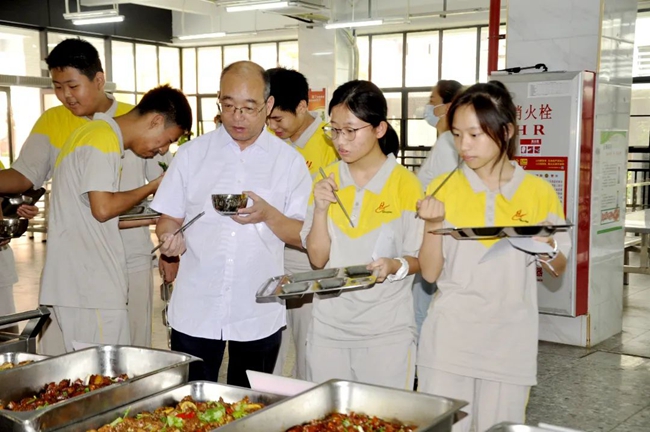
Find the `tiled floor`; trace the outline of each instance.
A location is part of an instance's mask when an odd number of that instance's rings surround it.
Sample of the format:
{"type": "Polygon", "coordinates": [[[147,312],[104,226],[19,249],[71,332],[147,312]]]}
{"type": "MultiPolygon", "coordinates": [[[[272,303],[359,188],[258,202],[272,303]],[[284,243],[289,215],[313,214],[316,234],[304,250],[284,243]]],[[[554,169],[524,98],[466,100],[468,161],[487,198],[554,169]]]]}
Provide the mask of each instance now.
{"type": "MultiPolygon", "coordinates": [[[[630,286],[625,288],[623,332],[590,349],[544,343],[540,343],[538,385],[532,390],[528,410],[527,422],[531,424],[546,423],[591,432],[650,432],[650,276],[630,275],[630,286]]],[[[44,245],[37,234],[36,240],[20,239],[12,243],[16,259],[20,282],[13,288],[18,311],[37,307],[38,285],[44,257],[44,245]]],[[[154,326],[153,345],[158,348],[167,348],[166,331],[161,322],[162,302],[158,293],[159,280],[156,276],[156,293],[154,297],[154,326]]]]}

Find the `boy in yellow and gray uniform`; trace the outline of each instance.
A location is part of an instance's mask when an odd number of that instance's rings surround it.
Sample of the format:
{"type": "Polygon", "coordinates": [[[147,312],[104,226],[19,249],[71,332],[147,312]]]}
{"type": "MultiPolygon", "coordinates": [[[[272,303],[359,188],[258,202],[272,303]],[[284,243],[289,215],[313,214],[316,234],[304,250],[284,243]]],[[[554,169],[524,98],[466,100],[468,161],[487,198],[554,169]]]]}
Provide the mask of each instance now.
{"type": "MultiPolygon", "coordinates": [[[[275,99],[274,107],[268,119],[268,125],[275,135],[284,140],[299,152],[304,157],[312,179],[320,176],[319,169],[327,166],[339,159],[331,141],[325,134],[321,128],[327,124],[320,120],[318,113],[308,112],[309,87],[306,78],[297,71],[281,68],[267,69],[271,84],[271,95],[275,99]]],[[[306,364],[305,355],[307,331],[310,323],[312,306],[310,298],[287,300],[287,328],[282,334],[282,341],[274,371],[278,375],[282,374],[289,348],[289,330],[293,337],[297,358],[291,375],[301,380],[306,378],[306,364]]],[[[290,273],[312,271],[306,252],[287,246],[285,250],[285,272],[290,273]]]]}
{"type": "MultiPolygon", "coordinates": [[[[387,280],[371,289],[345,292],[337,296],[314,296],[312,325],[309,331],[307,347],[308,380],[319,383],[332,378],[346,379],[411,390],[413,385],[416,355],[414,314],[411,290],[413,279],[413,275],[392,283],[387,280]]],[[[340,199],[355,224],[353,229],[338,205],[331,205],[328,211],[328,230],[331,240],[330,259],[326,267],[333,268],[367,264],[382,257],[417,256],[421,243],[423,222],[415,217],[415,207],[417,200],[422,198],[422,188],[414,174],[398,164],[391,153],[378,172],[364,188],[356,188],[347,164],[339,162],[325,169],[326,174],[334,173],[340,199]]],[[[304,245],[313,222],[314,204],[312,196],[301,234],[304,245]]]]}
{"type": "MultiPolygon", "coordinates": [[[[49,109],[38,119],[22,148],[20,156],[8,170],[0,173],[0,193],[19,193],[31,187],[39,187],[51,178],[60,150],[73,131],[87,123],[95,113],[102,112],[111,117],[120,116],[132,110],[132,105],[116,101],[111,95],[104,93],[104,75],[97,51],[90,43],[80,39],[67,39],[56,46],[46,60],[51,73],[57,97],[64,105],[49,109]]],[[[139,255],[146,249],[151,250],[151,240],[146,228],[134,228],[122,233],[127,253],[128,268],[134,272],[130,286],[129,312],[132,330],[132,343],[141,346],[150,346],[151,310],[151,303],[146,300],[152,297],[153,284],[152,275],[144,286],[137,281],[143,281],[144,259],[139,255]]],[[[138,162],[130,163],[140,159],[127,149],[124,160],[123,181],[131,189],[145,184],[145,176],[141,158],[138,162]]],[[[58,355],[65,352],[58,325],[47,325],[40,339],[39,352],[50,355],[58,355]]],[[[157,157],[144,162],[149,180],[156,177],[150,175],[152,171],[159,170],[157,162],[165,159],[157,157]]],[[[56,319],[53,313],[52,320],[56,319]]]]}
{"type": "Polygon", "coordinates": [[[123,152],[130,148],[138,157],[148,158],[167,151],[170,144],[191,127],[191,110],[183,94],[165,85],[149,91],[132,111],[115,119],[101,113],[95,115],[94,120],[77,129],[65,143],[56,161],[53,181],[49,230],[50,234],[39,300],[41,304],[52,306],[68,352],[88,344],[130,344],[131,337],[127,310],[128,292],[126,254],[119,232],[118,216],[136,204],[157,189],[160,179],[133,190],[119,191],[123,152]]]}

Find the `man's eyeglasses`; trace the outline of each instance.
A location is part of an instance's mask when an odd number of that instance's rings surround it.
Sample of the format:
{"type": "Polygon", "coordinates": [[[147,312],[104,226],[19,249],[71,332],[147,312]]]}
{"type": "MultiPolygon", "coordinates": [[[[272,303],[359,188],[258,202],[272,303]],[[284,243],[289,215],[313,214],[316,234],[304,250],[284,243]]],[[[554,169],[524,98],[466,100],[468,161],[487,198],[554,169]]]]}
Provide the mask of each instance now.
{"type": "Polygon", "coordinates": [[[228,103],[223,104],[217,103],[217,106],[220,112],[227,114],[234,115],[238,111],[242,116],[249,117],[253,117],[257,115],[264,109],[266,105],[264,103],[261,108],[251,107],[238,107],[232,104],[228,103]]]}
{"type": "Polygon", "coordinates": [[[322,129],[327,137],[335,141],[341,135],[345,140],[350,141],[354,140],[356,136],[356,131],[369,127],[373,125],[369,124],[362,127],[356,128],[348,128],[350,127],[342,128],[335,128],[331,126],[323,126],[322,129]]]}

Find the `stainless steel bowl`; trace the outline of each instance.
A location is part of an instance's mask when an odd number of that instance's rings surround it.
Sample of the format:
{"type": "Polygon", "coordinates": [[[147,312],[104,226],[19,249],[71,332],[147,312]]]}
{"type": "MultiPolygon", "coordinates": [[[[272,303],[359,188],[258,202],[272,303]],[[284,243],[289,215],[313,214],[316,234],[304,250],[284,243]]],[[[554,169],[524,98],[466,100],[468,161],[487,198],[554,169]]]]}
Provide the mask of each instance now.
{"type": "Polygon", "coordinates": [[[223,215],[235,215],[239,209],[245,208],[247,205],[248,196],[245,194],[212,194],[212,201],[214,209],[219,213],[223,215]]]}
{"type": "Polygon", "coordinates": [[[0,220],[0,239],[18,238],[22,236],[26,231],[30,222],[26,219],[20,218],[8,218],[0,220]]]}

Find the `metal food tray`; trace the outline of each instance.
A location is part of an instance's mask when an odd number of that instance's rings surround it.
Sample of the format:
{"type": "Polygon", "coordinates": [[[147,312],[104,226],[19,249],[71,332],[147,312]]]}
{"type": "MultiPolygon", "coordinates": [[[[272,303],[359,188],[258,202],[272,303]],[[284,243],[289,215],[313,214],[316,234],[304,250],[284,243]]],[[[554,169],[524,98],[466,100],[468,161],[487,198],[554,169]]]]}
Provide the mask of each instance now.
{"type": "Polygon", "coordinates": [[[149,207],[152,201],[147,199],[138,204],[126,212],[119,216],[119,221],[128,221],[145,219],[156,218],[162,215],[149,207]]]}
{"type": "Polygon", "coordinates": [[[498,424],[490,428],[487,432],[572,432],[570,431],[579,432],[577,430],[560,427],[555,427],[551,426],[547,427],[541,426],[532,426],[520,424],[508,423],[507,422],[498,424]]]}
{"type": "Polygon", "coordinates": [[[176,406],[185,396],[191,396],[194,400],[202,402],[211,401],[218,401],[220,397],[227,403],[233,403],[247,397],[254,403],[261,403],[268,406],[286,398],[286,397],[267,393],[258,392],[248,389],[211,382],[201,381],[196,381],[176,387],[167,391],[142,399],[130,404],[126,404],[103,414],[89,418],[81,422],[70,425],[60,431],[76,431],[81,432],[99,428],[114,421],[118,417],[124,416],[127,411],[130,418],[144,411],[152,412],[156,409],[165,406],[176,406]]]}
{"type": "Polygon", "coordinates": [[[417,432],[451,432],[455,414],[468,403],[427,394],[340,380],[332,380],[278,403],[267,409],[254,413],[239,421],[222,427],[218,432],[284,432],[294,426],[325,417],[334,412],[349,414],[351,412],[373,416],[389,421],[397,421],[403,424],[417,426],[417,432]]]}
{"type": "Polygon", "coordinates": [[[90,348],[43,360],[20,368],[7,371],[0,375],[0,401],[6,403],[23,399],[40,391],[46,384],[67,379],[85,379],[92,374],[99,374],[107,376],[128,375],[129,379],[38,410],[18,412],[0,409],[0,431],[27,432],[48,431],[107,411],[135,400],[143,398],[181,384],[187,381],[190,363],[199,359],[190,355],[174,352],[134,347],[108,345],[90,348]]]}
{"type": "Polygon", "coordinates": [[[257,291],[256,297],[261,299],[278,298],[292,298],[315,294],[329,294],[352,290],[372,288],[376,282],[376,276],[366,269],[366,265],[359,265],[340,268],[325,269],[279,276],[271,278],[257,291]]]}
{"type": "Polygon", "coordinates": [[[0,353],[0,365],[6,363],[10,363],[15,364],[13,368],[5,370],[0,370],[0,374],[1,374],[10,370],[14,370],[20,367],[28,366],[26,365],[22,366],[18,366],[19,362],[28,361],[37,362],[48,358],[48,356],[41,355],[29,353],[19,352],[9,352],[5,353],[0,353]]]}
{"type": "Polygon", "coordinates": [[[512,226],[490,227],[445,228],[427,231],[428,233],[440,235],[449,235],[458,240],[475,240],[504,238],[531,237],[535,236],[542,237],[547,237],[552,235],[557,232],[566,231],[570,229],[572,225],[568,224],[566,225],[530,225],[512,226]]]}

